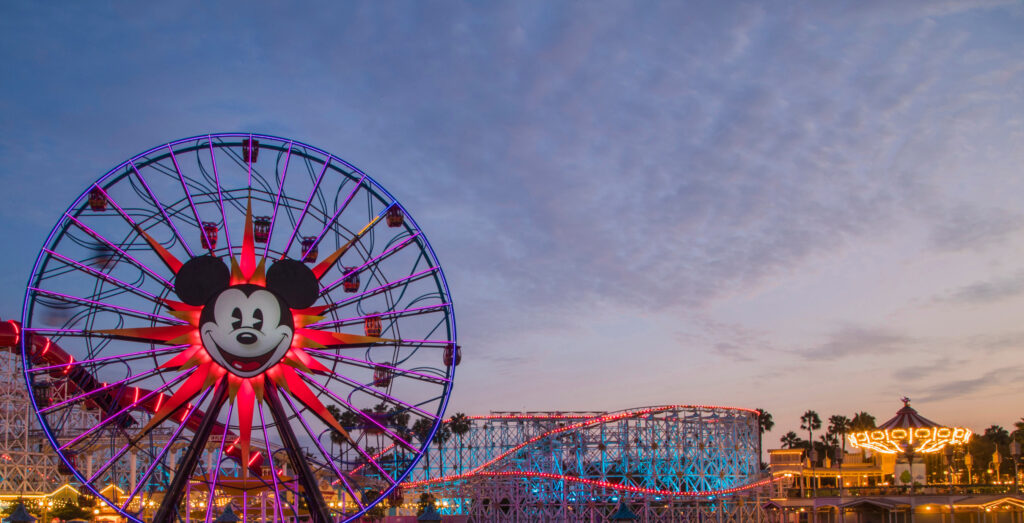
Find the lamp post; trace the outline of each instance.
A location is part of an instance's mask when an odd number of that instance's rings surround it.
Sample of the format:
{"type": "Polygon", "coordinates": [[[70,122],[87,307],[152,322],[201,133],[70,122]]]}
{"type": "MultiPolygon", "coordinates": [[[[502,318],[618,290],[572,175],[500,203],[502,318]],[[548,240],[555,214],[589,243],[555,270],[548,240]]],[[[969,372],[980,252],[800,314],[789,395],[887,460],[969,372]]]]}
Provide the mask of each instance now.
{"type": "Polygon", "coordinates": [[[903,441],[901,445],[903,449],[903,453],[908,463],[910,479],[910,522],[913,523],[915,519],[914,508],[914,484],[913,461],[916,454],[915,450],[909,442],[903,441]]]}
{"type": "Polygon", "coordinates": [[[952,487],[954,479],[954,449],[952,445],[947,444],[944,448],[944,453],[947,469],[949,488],[948,497],[950,516],[951,521],[955,521],[954,505],[952,496],[953,494],[953,489],[952,487]]]}
{"type": "Polygon", "coordinates": [[[973,468],[973,457],[971,454],[969,449],[966,449],[964,459],[967,470],[968,476],[968,484],[971,485],[973,484],[972,470],[973,468]]]}
{"type": "Polygon", "coordinates": [[[1015,440],[1010,443],[1010,451],[1013,458],[1014,470],[1014,494],[1019,494],[1018,464],[1019,459],[1021,455],[1021,445],[1019,441],[1015,440]]]}

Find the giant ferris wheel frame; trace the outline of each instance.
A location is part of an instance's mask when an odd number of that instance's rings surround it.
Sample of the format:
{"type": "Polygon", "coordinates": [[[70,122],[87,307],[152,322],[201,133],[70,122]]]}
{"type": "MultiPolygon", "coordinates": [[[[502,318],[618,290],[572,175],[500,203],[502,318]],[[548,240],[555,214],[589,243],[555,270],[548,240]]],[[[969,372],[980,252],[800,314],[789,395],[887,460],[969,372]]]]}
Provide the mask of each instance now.
{"type": "MultiPolygon", "coordinates": [[[[260,134],[226,133],[190,137],[150,149],[118,165],[85,190],[58,220],[37,257],[25,295],[20,346],[29,391],[50,390],[49,399],[29,395],[47,438],[68,470],[100,499],[131,520],[142,521],[148,499],[162,498],[153,519],[166,522],[192,510],[182,492],[206,488],[205,519],[227,491],[241,492],[244,512],[249,491],[273,489],[275,518],[304,504],[314,521],[353,520],[393,491],[421,458],[442,421],[459,355],[452,302],[443,272],[426,237],[399,202],[372,178],[338,157],[298,141],[260,134]],[[220,259],[230,268],[230,287],[243,290],[242,309],[257,293],[270,291],[286,309],[266,321],[292,333],[283,355],[236,358],[205,338],[217,324],[210,311],[226,290],[200,305],[186,303],[177,274],[198,258],[220,259]],[[312,274],[317,282],[314,306],[287,304],[288,288],[269,288],[276,264],[312,274]],[[102,447],[109,457],[96,471],[75,459],[79,453],[94,455],[102,447]],[[326,481],[339,491],[343,502],[326,504],[321,488],[326,481]],[[381,461],[372,446],[386,442],[403,449],[381,461]],[[102,493],[104,484],[124,482],[126,498],[102,493]],[[282,489],[290,466],[294,495],[282,489]],[[365,467],[374,470],[370,479],[350,472],[365,467]],[[204,466],[200,458],[204,451],[217,460],[204,466]],[[335,443],[355,458],[337,457],[335,443]],[[241,371],[262,364],[255,376],[241,371]],[[143,474],[136,469],[137,455],[142,455],[143,474]],[[96,423],[83,431],[82,417],[96,423]],[[417,420],[417,439],[408,425],[417,420]]],[[[263,311],[242,326],[225,327],[255,332],[237,337],[240,348],[263,336],[263,311]]]]}

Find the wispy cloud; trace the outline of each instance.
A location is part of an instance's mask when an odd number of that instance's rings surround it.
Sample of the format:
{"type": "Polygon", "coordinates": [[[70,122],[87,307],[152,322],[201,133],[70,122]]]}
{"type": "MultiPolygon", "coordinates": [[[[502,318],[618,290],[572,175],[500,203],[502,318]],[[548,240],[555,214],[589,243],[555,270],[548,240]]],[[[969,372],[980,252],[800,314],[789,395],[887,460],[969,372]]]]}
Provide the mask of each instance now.
{"type": "Polygon", "coordinates": [[[884,328],[875,328],[855,326],[844,326],[832,332],[824,343],[799,351],[799,355],[810,360],[823,360],[830,361],[855,356],[861,356],[883,354],[906,347],[914,341],[905,336],[884,328]]]}
{"type": "Polygon", "coordinates": [[[952,290],[938,300],[968,304],[983,304],[998,301],[1024,293],[1024,273],[1019,273],[1014,275],[985,281],[981,281],[952,290]]]}

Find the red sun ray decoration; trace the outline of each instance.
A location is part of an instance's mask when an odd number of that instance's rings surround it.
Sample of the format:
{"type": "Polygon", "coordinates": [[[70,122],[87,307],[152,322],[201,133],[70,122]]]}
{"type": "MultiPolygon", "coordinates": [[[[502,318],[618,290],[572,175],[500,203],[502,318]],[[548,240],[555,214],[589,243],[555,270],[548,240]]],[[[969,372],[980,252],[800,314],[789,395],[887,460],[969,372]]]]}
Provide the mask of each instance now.
{"type": "MultiPolygon", "coordinates": [[[[119,329],[96,331],[102,334],[156,343],[188,344],[183,350],[159,368],[182,372],[195,371],[154,414],[150,421],[138,434],[143,434],[171,417],[202,392],[226,381],[229,393],[229,402],[234,402],[238,410],[239,438],[234,444],[240,448],[243,463],[250,463],[250,442],[256,401],[263,401],[268,386],[286,392],[352,443],[350,436],[297,373],[296,369],[308,374],[328,375],[333,372],[306,352],[306,348],[362,346],[395,341],[381,338],[304,328],[325,318],[320,315],[327,307],[321,306],[289,310],[294,322],[294,334],[289,348],[281,360],[259,375],[244,377],[234,374],[213,359],[204,346],[199,332],[202,307],[162,298],[163,303],[174,317],[186,321],[187,325],[119,329]]],[[[230,285],[248,284],[266,287],[266,258],[256,259],[251,204],[250,200],[247,205],[243,242],[239,260],[230,259],[230,285]]],[[[177,275],[183,264],[136,224],[131,224],[170,270],[177,275]]],[[[318,281],[354,242],[350,241],[333,253],[313,270],[318,281]]],[[[242,467],[248,475],[249,467],[242,467]]]]}

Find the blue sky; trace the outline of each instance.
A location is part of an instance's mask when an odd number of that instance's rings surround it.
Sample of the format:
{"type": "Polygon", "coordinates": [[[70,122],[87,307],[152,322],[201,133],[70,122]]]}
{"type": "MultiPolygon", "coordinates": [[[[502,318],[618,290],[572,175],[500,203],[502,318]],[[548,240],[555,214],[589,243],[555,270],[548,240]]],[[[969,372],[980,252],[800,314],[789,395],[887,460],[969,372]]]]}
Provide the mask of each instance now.
{"type": "Polygon", "coordinates": [[[331,151],[371,174],[409,208],[432,242],[453,289],[464,357],[450,407],[454,411],[616,409],[670,402],[766,407],[779,423],[769,441],[794,428],[806,408],[826,415],[866,410],[885,420],[905,394],[927,418],[981,429],[993,423],[1009,426],[1024,415],[1024,211],[1024,5],[1020,2],[593,2],[443,2],[197,3],[67,3],[5,2],[0,8],[0,174],[4,188],[0,317],[17,317],[31,263],[58,215],[91,181],[133,154],[174,139],[208,132],[249,131],[291,137],[331,151]]]}

